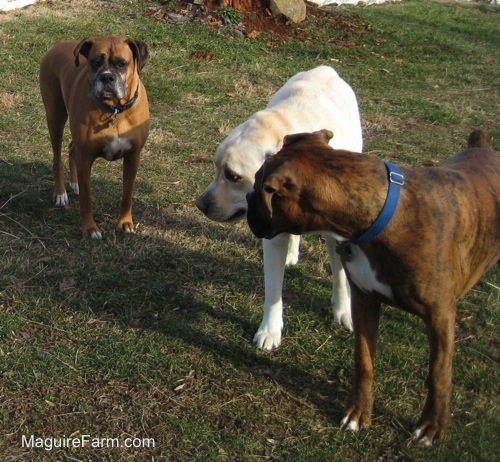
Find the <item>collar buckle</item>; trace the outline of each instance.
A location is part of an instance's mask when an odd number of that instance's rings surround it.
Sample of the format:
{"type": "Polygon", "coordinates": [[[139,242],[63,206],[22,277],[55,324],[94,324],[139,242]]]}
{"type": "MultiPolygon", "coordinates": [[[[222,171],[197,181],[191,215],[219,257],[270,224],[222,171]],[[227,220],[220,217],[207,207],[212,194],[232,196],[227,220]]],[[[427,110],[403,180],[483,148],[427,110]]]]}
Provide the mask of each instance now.
{"type": "Polygon", "coordinates": [[[393,171],[390,171],[389,176],[389,180],[390,182],[400,186],[403,186],[404,184],[404,177],[401,173],[393,171]]]}

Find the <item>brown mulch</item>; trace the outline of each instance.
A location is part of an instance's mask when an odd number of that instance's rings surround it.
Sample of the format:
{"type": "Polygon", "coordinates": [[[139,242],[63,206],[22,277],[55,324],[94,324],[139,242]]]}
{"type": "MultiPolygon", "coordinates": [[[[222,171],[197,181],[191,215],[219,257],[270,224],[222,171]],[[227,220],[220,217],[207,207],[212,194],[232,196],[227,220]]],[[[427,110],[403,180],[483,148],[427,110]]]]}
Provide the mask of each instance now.
{"type": "Polygon", "coordinates": [[[264,33],[272,35],[274,41],[282,42],[290,38],[306,41],[315,40],[308,30],[308,23],[315,20],[320,20],[323,27],[327,27],[337,32],[337,41],[349,45],[353,35],[358,36],[366,34],[371,27],[358,14],[348,13],[334,6],[318,7],[313,4],[307,3],[307,19],[301,23],[295,24],[276,19],[272,14],[269,8],[269,0],[181,0],[176,2],[168,1],[151,1],[146,16],[150,17],[163,23],[178,24],[189,22],[201,22],[212,27],[229,29],[239,35],[248,39],[253,39],[264,33]],[[228,8],[232,8],[241,12],[241,21],[237,24],[232,24],[224,18],[223,11],[228,8]]]}

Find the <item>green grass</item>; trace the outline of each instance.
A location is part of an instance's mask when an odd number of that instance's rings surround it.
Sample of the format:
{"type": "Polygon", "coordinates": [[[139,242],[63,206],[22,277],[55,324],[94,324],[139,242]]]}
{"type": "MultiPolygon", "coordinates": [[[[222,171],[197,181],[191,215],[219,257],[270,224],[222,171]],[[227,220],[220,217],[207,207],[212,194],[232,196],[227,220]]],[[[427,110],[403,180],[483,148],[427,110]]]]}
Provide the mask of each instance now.
{"type": "Polygon", "coordinates": [[[489,130],[499,151],[498,107],[500,82],[499,8],[487,5],[412,0],[392,5],[335,9],[352,28],[340,32],[332,21],[311,15],[285,39],[266,32],[250,41],[201,24],[169,25],[143,15],[153,2],[52,1],[22,11],[0,14],[0,375],[0,461],[18,461],[307,461],[494,461],[500,452],[498,406],[499,385],[498,348],[500,269],[494,268],[460,304],[456,330],[452,423],[446,441],[438,448],[423,451],[407,442],[424,400],[428,349],[423,323],[397,309],[384,310],[376,366],[376,397],[373,428],[353,435],[338,428],[353,374],[353,337],[335,324],[329,309],[330,287],[326,252],[318,236],[303,239],[300,265],[287,270],[284,295],[287,306],[283,346],[273,353],[257,351],[250,342],[260,322],[263,300],[263,277],[260,245],[244,224],[222,225],[207,221],[192,203],[213,177],[212,155],[227,133],[268,102],[271,95],[294,73],[321,64],[332,64],[357,91],[363,122],[366,152],[413,166],[443,160],[464,147],[468,132],[476,126],[489,130]],[[121,187],[121,164],[97,162],[91,176],[97,221],[105,234],[101,243],[82,239],[76,197],[69,210],[57,210],[49,204],[52,191],[51,155],[37,80],[39,60],[55,40],[119,33],[147,41],[152,53],[143,75],[151,106],[152,125],[136,184],[134,211],[138,232],[130,237],[114,231],[121,187]],[[59,438],[84,434],[102,438],[155,438],[155,448],[29,450],[21,446],[22,435],[59,438]],[[192,58],[193,51],[211,54],[211,61],[192,58]]]}

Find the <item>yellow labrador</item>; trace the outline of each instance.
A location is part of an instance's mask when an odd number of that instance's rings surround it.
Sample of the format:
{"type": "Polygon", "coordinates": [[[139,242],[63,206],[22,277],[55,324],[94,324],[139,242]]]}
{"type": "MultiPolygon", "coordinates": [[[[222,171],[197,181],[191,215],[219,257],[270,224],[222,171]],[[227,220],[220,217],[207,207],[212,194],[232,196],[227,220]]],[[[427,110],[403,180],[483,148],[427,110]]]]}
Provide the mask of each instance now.
{"type": "MultiPolygon", "coordinates": [[[[220,145],[215,155],[216,174],[214,180],[196,200],[196,205],[209,219],[220,222],[234,221],[245,218],[247,210],[246,196],[253,188],[255,174],[268,156],[272,156],[280,150],[286,135],[327,129],[334,133],[330,146],[358,152],[362,152],[362,131],[356,96],[351,87],[330,66],[320,66],[311,70],[296,74],[274,95],[265,109],[256,113],[232,131],[220,145]]],[[[285,265],[297,263],[299,250],[299,237],[288,234],[281,234],[270,240],[263,240],[264,255],[265,299],[263,320],[254,338],[257,347],[269,350],[280,346],[283,324],[282,290],[285,265]]],[[[325,234],[333,275],[333,289],[332,304],[335,319],[347,329],[352,330],[349,289],[344,271],[335,250],[335,239],[325,234]]]]}

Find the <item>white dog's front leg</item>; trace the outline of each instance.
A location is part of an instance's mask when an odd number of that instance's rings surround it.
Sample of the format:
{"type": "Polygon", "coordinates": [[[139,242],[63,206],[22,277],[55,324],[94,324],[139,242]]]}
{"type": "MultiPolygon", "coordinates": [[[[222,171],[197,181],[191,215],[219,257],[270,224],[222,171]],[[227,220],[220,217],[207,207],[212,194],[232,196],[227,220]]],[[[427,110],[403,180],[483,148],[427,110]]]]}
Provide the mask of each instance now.
{"type": "Polygon", "coordinates": [[[335,249],[337,241],[331,236],[325,234],[324,236],[329,254],[333,280],[333,291],[331,301],[335,321],[336,321],[349,331],[353,331],[353,327],[351,313],[350,288],[346,275],[339,256],[336,252],[335,249]]]}
{"type": "Polygon", "coordinates": [[[257,347],[262,349],[271,350],[278,347],[281,342],[281,334],[283,326],[283,314],[282,291],[284,276],[285,263],[296,263],[298,256],[298,244],[300,240],[297,236],[293,236],[283,233],[270,240],[264,239],[263,244],[264,269],[265,285],[265,294],[264,315],[260,326],[253,340],[257,347]]]}
{"type": "Polygon", "coordinates": [[[288,243],[287,254],[286,258],[285,265],[295,265],[298,261],[299,257],[300,235],[285,234],[285,236],[288,236],[288,243]]]}

